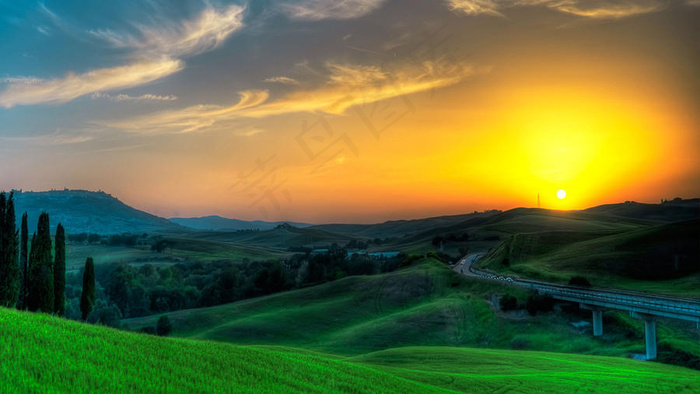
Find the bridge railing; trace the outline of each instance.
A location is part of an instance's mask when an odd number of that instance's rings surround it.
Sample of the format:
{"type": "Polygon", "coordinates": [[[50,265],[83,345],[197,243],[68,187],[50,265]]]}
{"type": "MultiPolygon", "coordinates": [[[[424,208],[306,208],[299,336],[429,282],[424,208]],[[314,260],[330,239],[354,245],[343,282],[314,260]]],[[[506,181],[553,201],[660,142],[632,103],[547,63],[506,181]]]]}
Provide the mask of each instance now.
{"type": "Polygon", "coordinates": [[[629,292],[608,289],[575,287],[541,282],[525,279],[519,279],[498,275],[474,268],[470,265],[469,270],[476,275],[488,278],[492,276],[510,278],[510,282],[514,285],[530,288],[546,294],[564,296],[577,299],[583,302],[587,300],[591,302],[604,302],[632,308],[646,308],[659,311],[676,313],[700,317],[700,302],[694,300],[661,296],[652,296],[641,293],[629,292]]]}

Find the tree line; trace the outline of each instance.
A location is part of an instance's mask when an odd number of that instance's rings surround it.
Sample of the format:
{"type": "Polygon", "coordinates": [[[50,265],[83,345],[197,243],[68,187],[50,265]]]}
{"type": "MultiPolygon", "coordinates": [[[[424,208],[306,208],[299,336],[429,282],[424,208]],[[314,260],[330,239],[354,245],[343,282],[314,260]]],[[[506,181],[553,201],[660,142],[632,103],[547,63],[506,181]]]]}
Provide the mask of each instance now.
{"type": "MultiPolygon", "coordinates": [[[[49,217],[48,213],[41,213],[38,220],[37,228],[29,243],[28,218],[26,211],[22,216],[21,229],[17,230],[13,193],[7,194],[3,192],[0,195],[0,306],[64,316],[65,312],[66,262],[65,230],[60,222],[57,227],[53,244],[51,239],[49,217]]],[[[81,308],[84,320],[94,306],[94,264],[91,257],[87,259],[85,272],[81,308]]]]}
{"type": "MultiPolygon", "coordinates": [[[[393,257],[377,257],[360,254],[348,255],[347,250],[333,244],[326,253],[309,252],[296,254],[283,259],[260,261],[222,259],[208,262],[186,261],[173,264],[102,264],[95,267],[96,288],[94,310],[87,318],[87,322],[119,327],[121,319],[166,313],[183,309],[213,306],[294,289],[308,287],[354,275],[371,275],[395,270],[405,262],[406,256],[401,254],[393,257]]],[[[78,309],[82,273],[68,273],[66,294],[68,309],[65,316],[75,319],[80,317],[78,309]]]]}

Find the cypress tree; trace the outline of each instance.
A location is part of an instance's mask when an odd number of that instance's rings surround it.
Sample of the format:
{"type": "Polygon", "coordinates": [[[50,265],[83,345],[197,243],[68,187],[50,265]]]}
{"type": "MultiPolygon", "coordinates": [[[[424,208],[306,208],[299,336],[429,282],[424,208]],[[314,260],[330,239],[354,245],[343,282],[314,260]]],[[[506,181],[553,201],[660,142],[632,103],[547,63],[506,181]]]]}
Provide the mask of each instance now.
{"type": "Polygon", "coordinates": [[[26,309],[27,305],[28,275],[28,223],[27,225],[28,217],[26,212],[22,215],[20,250],[20,266],[21,274],[20,293],[17,307],[20,309],[26,309]]]}
{"type": "Polygon", "coordinates": [[[36,235],[33,240],[30,254],[29,269],[29,293],[27,299],[28,309],[31,311],[41,311],[47,313],[54,313],[54,278],[51,239],[49,223],[49,215],[46,213],[42,213],[39,218],[36,235]]]}
{"type": "Polygon", "coordinates": [[[54,311],[56,315],[61,316],[65,313],[65,281],[66,261],[65,232],[63,226],[59,223],[57,227],[55,238],[54,274],[54,311]]]}
{"type": "Polygon", "coordinates": [[[19,275],[18,254],[19,250],[18,239],[18,233],[16,229],[14,204],[12,192],[7,200],[4,192],[0,194],[0,306],[15,308],[19,294],[19,275]]]}
{"type": "Polygon", "coordinates": [[[89,256],[86,261],[83,278],[83,285],[80,306],[82,314],[82,319],[86,320],[88,316],[93,309],[95,301],[95,274],[93,258],[89,256]]]}

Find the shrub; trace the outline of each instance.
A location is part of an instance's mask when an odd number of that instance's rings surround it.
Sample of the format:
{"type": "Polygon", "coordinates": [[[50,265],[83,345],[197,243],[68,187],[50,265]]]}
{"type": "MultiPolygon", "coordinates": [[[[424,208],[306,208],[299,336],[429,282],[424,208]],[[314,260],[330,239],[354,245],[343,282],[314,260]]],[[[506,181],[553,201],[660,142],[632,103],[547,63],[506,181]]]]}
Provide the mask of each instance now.
{"type": "Polygon", "coordinates": [[[155,335],[157,334],[156,329],[155,327],[149,326],[145,326],[147,327],[142,327],[140,330],[141,333],[147,333],[145,334],[155,335]]]}
{"type": "Polygon", "coordinates": [[[167,336],[172,330],[172,326],[170,321],[167,315],[163,315],[165,316],[162,316],[158,319],[156,327],[156,331],[157,335],[162,336],[167,336]]]}
{"type": "Polygon", "coordinates": [[[580,276],[575,276],[570,279],[568,284],[571,285],[586,287],[591,287],[591,283],[590,282],[586,277],[580,276]]]}
{"type": "Polygon", "coordinates": [[[530,315],[534,316],[539,311],[547,312],[553,310],[554,301],[553,297],[540,295],[536,293],[532,293],[529,297],[526,304],[526,308],[530,315]]]}
{"type": "Polygon", "coordinates": [[[507,294],[506,294],[501,297],[499,302],[501,310],[506,311],[513,310],[517,309],[517,298],[511,295],[507,294]]]}
{"type": "Polygon", "coordinates": [[[521,338],[514,338],[510,343],[510,348],[513,350],[522,350],[527,349],[530,345],[529,341],[525,339],[521,338]]]}

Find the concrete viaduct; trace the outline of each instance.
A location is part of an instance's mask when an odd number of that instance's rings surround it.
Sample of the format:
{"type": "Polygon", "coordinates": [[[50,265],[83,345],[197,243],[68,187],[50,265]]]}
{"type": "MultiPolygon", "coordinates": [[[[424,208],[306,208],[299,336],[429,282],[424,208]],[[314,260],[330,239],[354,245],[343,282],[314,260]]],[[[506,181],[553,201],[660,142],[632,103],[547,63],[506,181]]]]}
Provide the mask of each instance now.
{"type": "Polygon", "coordinates": [[[603,325],[602,314],[605,309],[613,309],[627,311],[634,317],[644,321],[645,327],[646,357],[650,360],[657,359],[656,318],[661,317],[677,319],[695,322],[698,329],[700,329],[700,300],[685,299],[606,289],[568,286],[501,276],[473,268],[472,265],[480,255],[469,255],[462,259],[456,266],[458,271],[469,276],[475,276],[483,279],[504,281],[510,285],[526,288],[559,300],[579,303],[582,309],[592,310],[593,322],[593,336],[599,336],[603,335],[603,325]],[[468,272],[464,272],[465,266],[468,272]]]}

